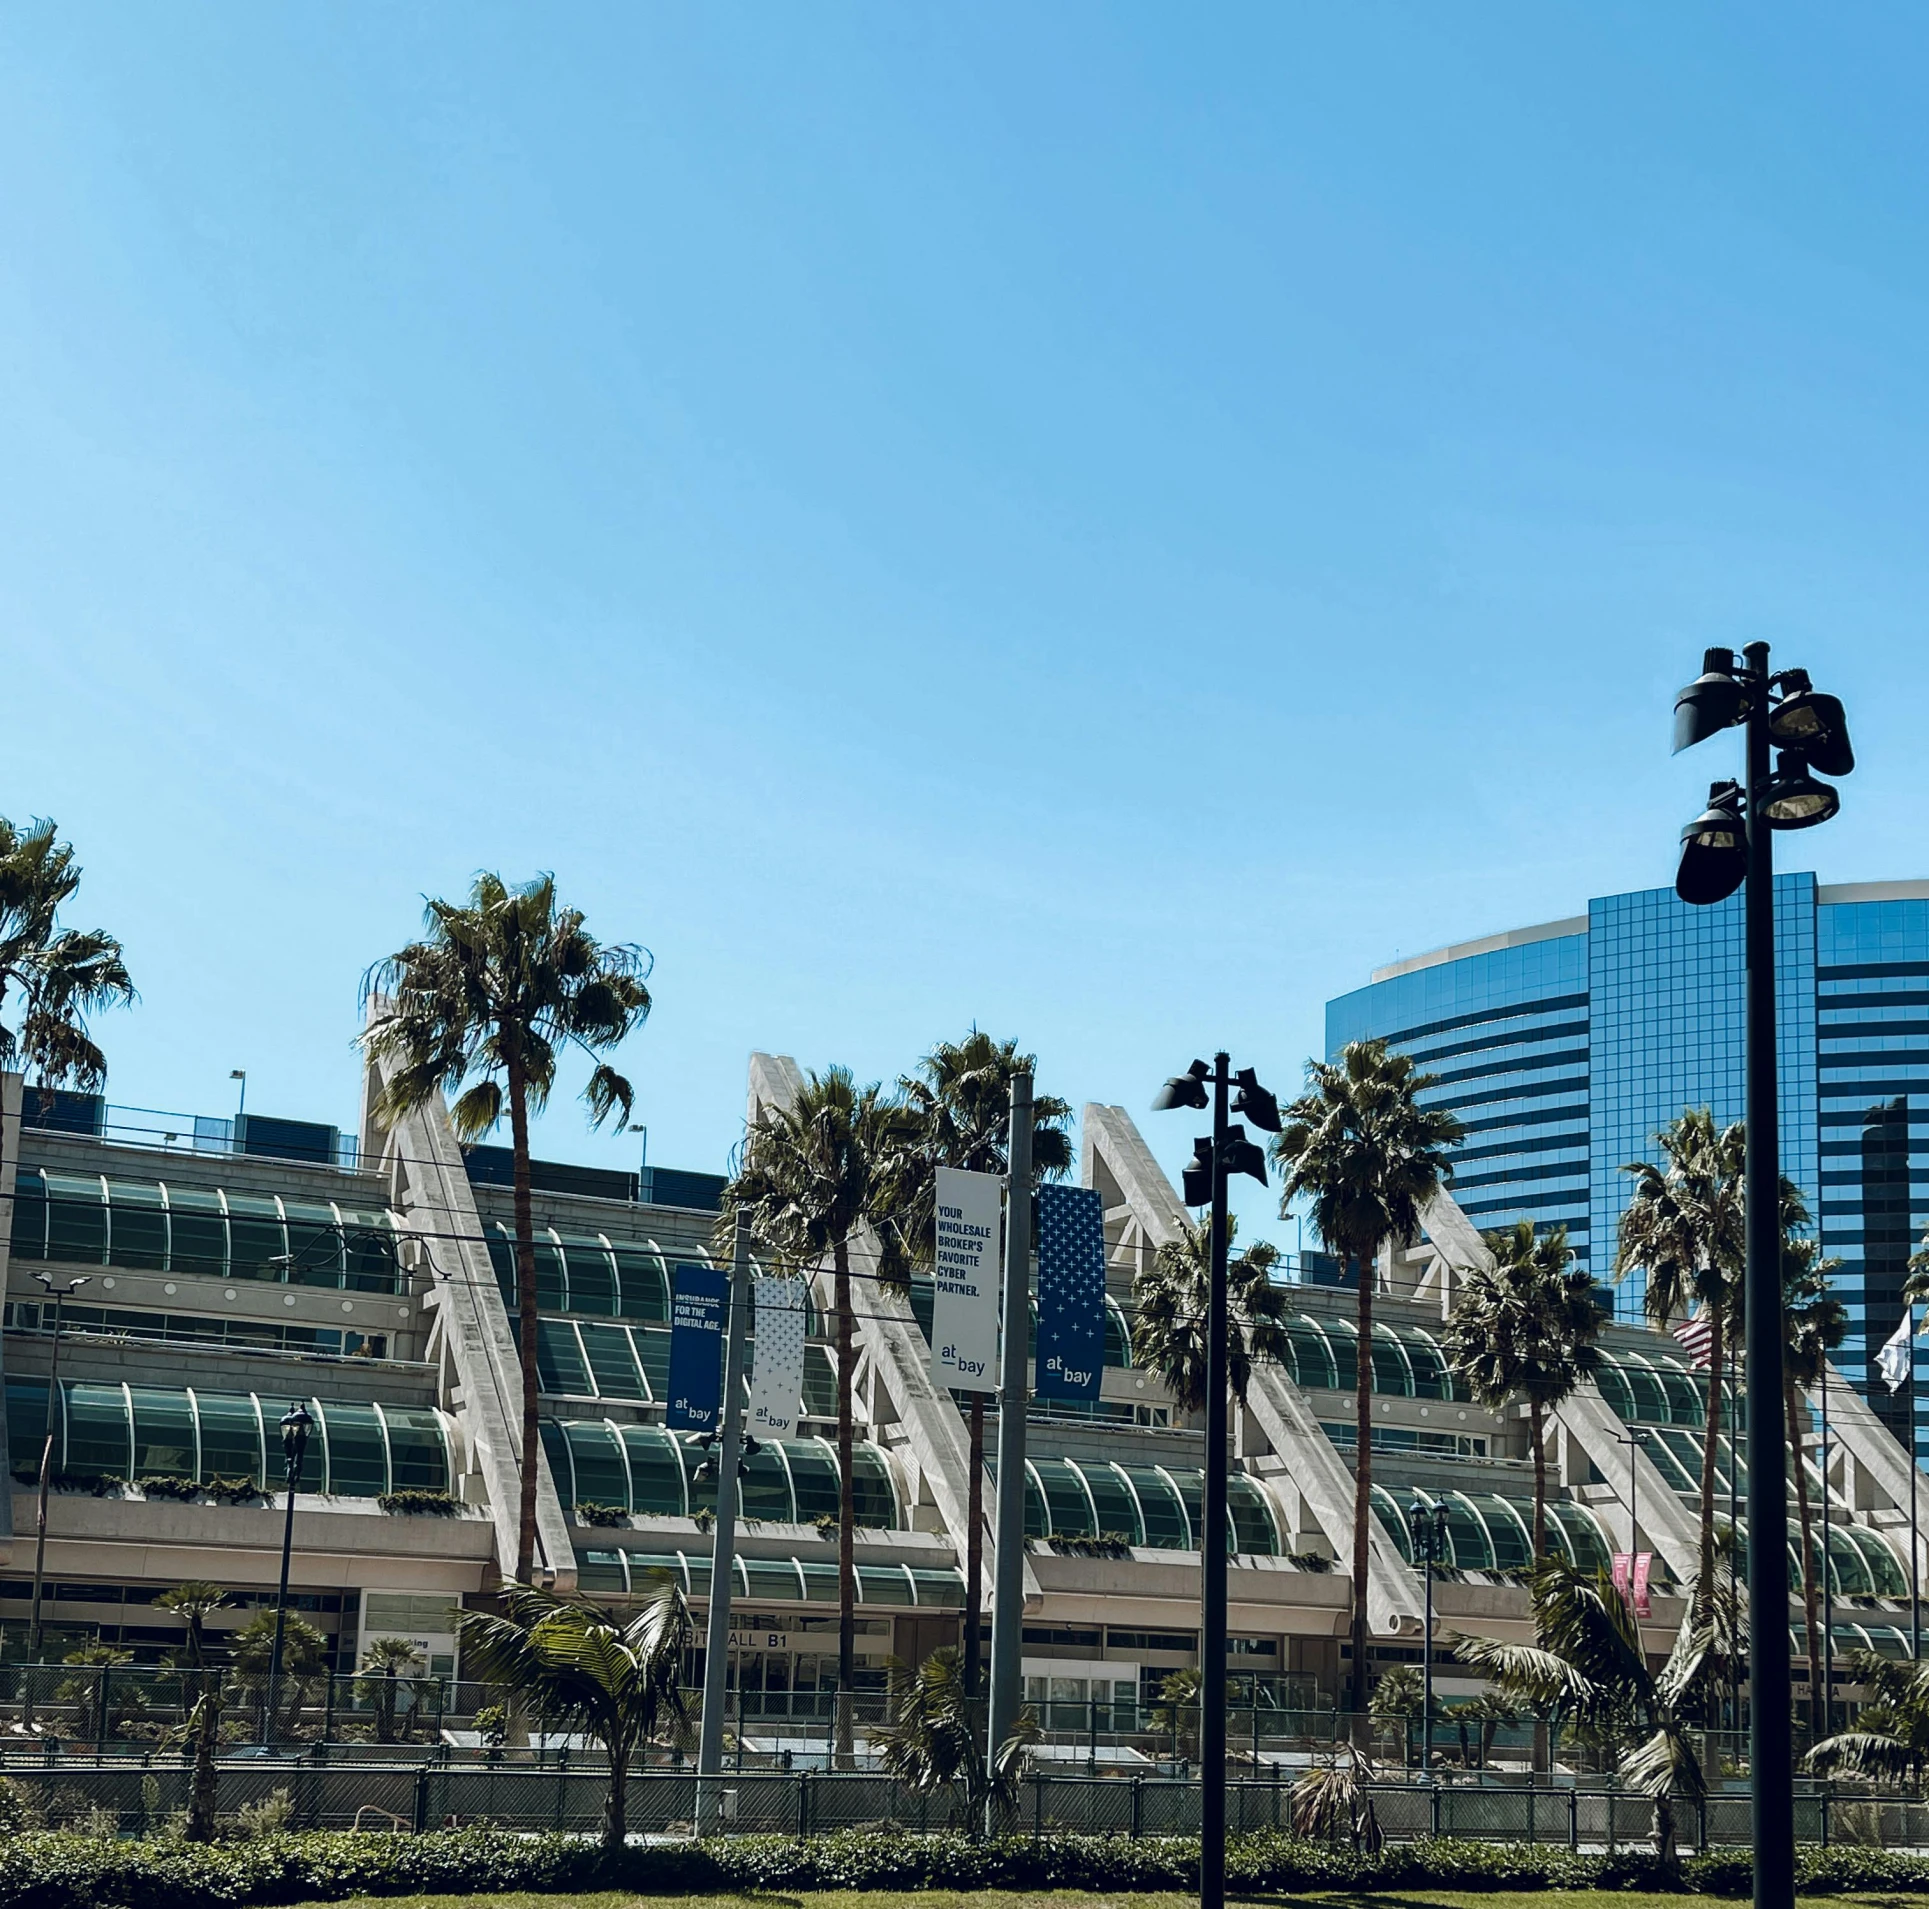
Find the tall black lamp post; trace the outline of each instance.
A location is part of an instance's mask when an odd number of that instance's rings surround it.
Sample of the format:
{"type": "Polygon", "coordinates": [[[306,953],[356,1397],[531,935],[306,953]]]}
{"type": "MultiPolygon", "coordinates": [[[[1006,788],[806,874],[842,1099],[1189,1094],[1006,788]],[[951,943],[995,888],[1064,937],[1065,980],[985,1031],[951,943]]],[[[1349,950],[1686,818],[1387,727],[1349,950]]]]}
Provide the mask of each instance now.
{"type": "Polygon", "coordinates": [[[1755,1909],[1792,1909],[1795,1897],[1790,1646],[1788,1624],[1786,1431],[1782,1389],[1783,1323],[1780,1244],[1772,832],[1818,825],[1837,813],[1840,796],[1811,772],[1840,777],[1855,767],[1841,701],[1814,690],[1804,670],[1769,671],[1769,645],[1754,642],[1741,653],[1710,648],[1701,673],[1676,699],[1674,746],[1677,752],[1737,725],[1745,735],[1744,783],[1715,783],[1705,811],[1684,830],[1675,892],[1691,906],[1719,904],[1745,885],[1746,1029],[1745,1134],[1745,1383],[1748,1400],[1748,1598],[1750,1641],[1750,1742],[1755,1909]]]}
{"type": "Polygon", "coordinates": [[[59,1411],[59,1361],[63,1302],[90,1281],[87,1275],[76,1275],[63,1284],[52,1274],[40,1272],[33,1275],[53,1300],[52,1339],[48,1400],[43,1445],[37,1485],[36,1543],[27,1658],[30,1665],[40,1661],[46,1532],[55,1430],[59,1411]]]}
{"type": "Polygon", "coordinates": [[[1425,1612],[1423,1638],[1423,1744],[1421,1766],[1426,1780],[1432,1782],[1433,1716],[1433,1600],[1434,1566],[1450,1561],[1449,1513],[1445,1503],[1426,1504],[1416,1492],[1406,1512],[1414,1559],[1423,1565],[1425,1588],[1425,1612]]]}
{"type": "Polygon", "coordinates": [[[1207,1413],[1205,1470],[1201,1525],[1202,1602],[1200,1759],[1201,1769],[1200,1909],[1223,1909],[1225,1885],[1227,1702],[1226,1698],[1229,1394],[1227,1272],[1228,1255],[1227,1184],[1231,1173],[1247,1173],[1264,1185],[1267,1181],[1263,1148],[1247,1138],[1244,1126],[1229,1121],[1229,1111],[1239,1111],[1261,1131],[1278,1132],[1281,1122],[1275,1097],[1258,1083],[1252,1068],[1232,1073],[1228,1054],[1219,1052],[1211,1067],[1195,1059],[1186,1073],[1168,1080],[1153,1101],[1154,1110],[1212,1107],[1213,1134],[1198,1139],[1183,1174],[1185,1204],[1211,1206],[1210,1273],[1207,1329],[1207,1413]]]}
{"type": "Polygon", "coordinates": [[[272,1740],[283,1657],[295,1504],[308,1438],[314,1422],[305,1406],[297,1401],[279,1422],[286,1469],[286,1505],[275,1626],[267,1683],[267,1712],[263,1732],[264,1743],[272,1740]]]}

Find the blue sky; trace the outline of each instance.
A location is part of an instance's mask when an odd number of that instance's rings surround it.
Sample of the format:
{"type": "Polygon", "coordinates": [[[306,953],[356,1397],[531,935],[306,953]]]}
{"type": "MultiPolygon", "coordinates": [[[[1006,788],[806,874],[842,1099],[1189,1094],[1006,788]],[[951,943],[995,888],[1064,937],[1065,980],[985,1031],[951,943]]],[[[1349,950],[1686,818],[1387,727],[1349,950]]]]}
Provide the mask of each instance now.
{"type": "MultiPolygon", "coordinates": [[[[1037,1048],[1045,1087],[1141,1109],[1161,1076],[1221,1041],[1284,1087],[1320,1041],[1322,1004],[1388,959],[1670,879],[1674,834],[1725,759],[1667,757],[1668,705],[1705,645],[1765,638],[1849,699],[1862,760],[1839,821],[1790,856],[1836,880],[1922,875],[1929,459],[1928,18],[1917,8],[1267,6],[65,7],[0,15],[0,580],[9,690],[0,813],[55,815],[88,864],[82,914],[123,934],[144,1001],[102,1025],[117,1101],[220,1113],[239,1065],[260,1110],[353,1122],[356,979],[478,868],[551,869],[600,931],[653,949],[658,1011],[627,1053],[656,1162],[714,1168],[740,1130],[745,1055],[758,1045],[887,1077],[974,1021],[1037,1048]]],[[[560,1103],[539,1136],[552,1155],[634,1162],[635,1137],[593,1139],[560,1103]]],[[[1183,1119],[1146,1120],[1164,1158],[1186,1153],[1183,1119]]]]}

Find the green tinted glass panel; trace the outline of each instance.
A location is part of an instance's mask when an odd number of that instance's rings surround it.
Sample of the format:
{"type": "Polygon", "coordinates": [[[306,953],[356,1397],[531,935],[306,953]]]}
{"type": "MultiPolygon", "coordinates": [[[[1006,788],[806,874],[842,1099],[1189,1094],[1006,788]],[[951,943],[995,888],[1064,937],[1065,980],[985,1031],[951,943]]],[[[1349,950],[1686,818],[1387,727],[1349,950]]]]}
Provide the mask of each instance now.
{"type": "Polygon", "coordinates": [[[824,1444],[809,1440],[785,1441],[786,1455],[790,1465],[798,1520],[805,1523],[822,1516],[837,1516],[839,1509],[839,1487],[834,1455],[824,1444]]]}
{"type": "Polygon", "coordinates": [[[1668,1425],[1673,1416],[1666,1392],[1657,1375],[1643,1364],[1629,1362],[1622,1368],[1634,1397],[1637,1417],[1646,1422],[1668,1425]]]}
{"type": "Polygon", "coordinates": [[[128,1476],[131,1455],[125,1396],[119,1386],[63,1383],[66,1407],[66,1437],[61,1469],[79,1472],[100,1472],[122,1477],[128,1476]]]}
{"type": "Polygon", "coordinates": [[[909,1296],[912,1312],[928,1345],[933,1331],[935,1312],[935,1285],[930,1279],[915,1279],[912,1284],[909,1296]]]}
{"type": "Polygon", "coordinates": [[[913,1601],[911,1586],[903,1571],[895,1567],[859,1565],[857,1569],[860,1604],[871,1606],[910,1606],[913,1601]]]}
{"type": "Polygon", "coordinates": [[[1409,1369],[1401,1347],[1385,1327],[1377,1327],[1373,1334],[1372,1361],[1376,1390],[1394,1396],[1411,1396],[1413,1388],[1409,1369]]]}
{"type": "Polygon", "coordinates": [[[1313,1323],[1296,1314],[1285,1321],[1285,1333],[1296,1368],[1297,1382],[1306,1389],[1338,1389],[1339,1380],[1336,1364],[1328,1344],[1313,1323]]]}
{"type": "Polygon", "coordinates": [[[1352,1321],[1337,1317],[1325,1317],[1320,1322],[1331,1345],[1338,1389],[1354,1392],[1358,1382],[1358,1332],[1352,1321]]]}
{"type": "Polygon", "coordinates": [[[46,1177],[49,1199],[48,1228],[48,1257],[53,1260],[83,1264],[105,1264],[107,1237],[107,1212],[101,1180],[92,1176],[69,1176],[49,1173],[46,1177]]]}
{"type": "Polygon", "coordinates": [[[588,1495],[577,1491],[567,1440],[560,1422],[543,1418],[539,1423],[540,1435],[558,1498],[566,1508],[588,1495]]]}
{"type": "Polygon", "coordinates": [[[1143,1510],[1146,1546],[1156,1548],[1185,1550],[1191,1547],[1190,1530],[1181,1500],[1166,1476],[1155,1468],[1147,1466],[1126,1466],[1143,1510]]]}
{"type": "Polygon", "coordinates": [[[1483,1494],[1477,1502],[1489,1530],[1497,1571],[1522,1569],[1533,1562],[1530,1522],[1525,1524],[1507,1500],[1483,1494]]]}
{"type": "MultiPolygon", "coordinates": [[[[11,1463],[17,1480],[23,1472],[36,1477],[44,1445],[48,1387],[46,1380],[8,1377],[5,1384],[6,1410],[11,1463]]],[[[56,1469],[61,1463],[59,1428],[56,1424],[56,1441],[53,1460],[56,1469]]]]}
{"type": "Polygon", "coordinates": [[[219,1477],[247,1479],[262,1482],[262,1435],[254,1398],[247,1394],[198,1392],[197,1399],[200,1421],[203,1480],[219,1477]]]}
{"type": "Polygon", "coordinates": [[[667,1329],[638,1326],[631,1329],[633,1346],[653,1400],[662,1400],[667,1394],[671,1334],[667,1329]]]}
{"type": "Polygon", "coordinates": [[[628,1508],[629,1473],[619,1435],[613,1426],[593,1421],[571,1421],[565,1423],[565,1433],[574,1461],[575,1487],[578,1500],[628,1508]]]}
{"type": "Polygon", "coordinates": [[[1605,1360],[1596,1376],[1598,1387],[1606,1403],[1624,1422],[1634,1419],[1636,1415],[1635,1401],[1625,1373],[1618,1363],[1605,1360]]]}
{"type": "Polygon", "coordinates": [[[505,1232],[498,1226],[490,1231],[487,1238],[487,1247],[504,1306],[513,1318],[517,1311],[517,1284],[513,1248],[505,1232]]]}
{"type": "Polygon", "coordinates": [[[1705,1422],[1705,1401],[1695,1382],[1686,1371],[1664,1364],[1657,1372],[1667,1397],[1671,1416],[1676,1424],[1699,1427],[1705,1422]]]}
{"type": "Polygon", "coordinates": [[[1085,1462],[1080,1467],[1096,1507],[1100,1534],[1117,1534],[1134,1545],[1143,1541],[1136,1503],[1125,1480],[1109,1465],[1085,1462]]]}
{"type": "Polygon", "coordinates": [[[1458,1495],[1447,1494],[1438,1501],[1445,1504],[1448,1512],[1448,1533],[1452,1564],[1456,1569],[1494,1569],[1493,1547],[1483,1523],[1474,1512],[1458,1495]]]}
{"type": "Polygon", "coordinates": [[[811,1560],[801,1560],[801,1568],[805,1584],[806,1597],[809,1602],[836,1604],[839,1599],[839,1572],[836,1564],[811,1560]]]}
{"type": "Polygon", "coordinates": [[[538,1318],[538,1374],[542,1389],[548,1392],[593,1397],[590,1372],[572,1325],[564,1320],[538,1318]]]}
{"type": "Polygon", "coordinates": [[[793,1559],[756,1559],[743,1560],[747,1570],[750,1598],[763,1601],[796,1603],[803,1597],[793,1559]]]}
{"type": "Polygon", "coordinates": [[[349,1288],[362,1292],[398,1293],[406,1289],[399,1258],[397,1233],[387,1215],[345,1215],[344,1250],[349,1288]]]}
{"type": "Polygon", "coordinates": [[[41,1260],[46,1257],[48,1210],[44,1177],[39,1170],[21,1170],[16,1177],[14,1209],[11,1226],[11,1251],[13,1256],[24,1259],[41,1260]]]}
{"type": "Polygon", "coordinates": [[[1371,1503],[1383,1529],[1394,1542],[1402,1557],[1410,1564],[1414,1562],[1410,1535],[1405,1517],[1394,1499],[1378,1484],[1371,1487],[1371,1503]]]}
{"type": "Polygon", "coordinates": [[[964,1610],[966,1601],[966,1589],[962,1574],[955,1570],[925,1570],[913,1568],[911,1574],[915,1586],[918,1605],[923,1608],[964,1610]]]}
{"type": "Polygon", "coordinates": [[[149,1183],[109,1182],[110,1237],[109,1254],[112,1264],[133,1269],[164,1270],[168,1263],[168,1235],[167,1216],[158,1185],[149,1183]]]}
{"type": "Polygon", "coordinates": [[[629,1425],[621,1431],[628,1458],[635,1512],[657,1515],[683,1516],[686,1505],[683,1464],[670,1434],[662,1427],[629,1425]]]}
{"type": "Polygon", "coordinates": [[[1610,1562],[1609,1549],[1592,1517],[1580,1506],[1556,1500],[1548,1502],[1547,1511],[1550,1520],[1566,1538],[1572,1560],[1578,1568],[1587,1571],[1606,1569],[1610,1562]]]}
{"type": "Polygon", "coordinates": [[[284,1202],[288,1249],[291,1260],[290,1283],[321,1288],[341,1288],[346,1282],[344,1235],[333,1208],[319,1203],[284,1202]]]}
{"type": "Polygon", "coordinates": [[[137,1478],[150,1473],[191,1480],[197,1476],[193,1404],[186,1390],[134,1387],[131,1391],[134,1427],[133,1473],[137,1478]]]}
{"type": "Polygon", "coordinates": [[[633,1354],[628,1329],[621,1326],[584,1322],[577,1327],[599,1397],[642,1402],[649,1396],[633,1354]]]}
{"type": "Polygon", "coordinates": [[[757,1453],[743,1460],[739,1478],[739,1503],[744,1518],[791,1522],[794,1515],[788,1472],[776,1441],[763,1441],[757,1453]]]}
{"type": "Polygon", "coordinates": [[[1417,1333],[1404,1338],[1403,1343],[1414,1374],[1414,1395],[1422,1398],[1442,1400],[1451,1398],[1451,1387],[1446,1360],[1432,1343],[1417,1333]]]}
{"type": "Polygon", "coordinates": [[[854,1519],[856,1524],[871,1528],[892,1529],[898,1524],[896,1496],[891,1483],[888,1463],[876,1447],[866,1444],[855,1446],[853,1454],[853,1485],[854,1519]]]}
{"type": "Polygon", "coordinates": [[[384,1441],[373,1406],[356,1403],[334,1403],[324,1407],[325,1433],[327,1491],[338,1496],[378,1496],[389,1489],[384,1441]]]}
{"type": "Polygon", "coordinates": [[[536,1293],[539,1312],[559,1312],[568,1310],[566,1268],[561,1248],[554,1236],[546,1230],[540,1230],[535,1234],[534,1248],[536,1293]]]}
{"type": "Polygon", "coordinates": [[[619,1296],[621,1315],[628,1319],[666,1323],[669,1317],[669,1296],[668,1277],[661,1256],[648,1248],[632,1244],[616,1243],[615,1254],[620,1289],[619,1296]]]}
{"type": "Polygon", "coordinates": [[[1203,1522],[1203,1472],[1197,1469],[1171,1466],[1165,1468],[1176,1484],[1187,1513],[1194,1544],[1203,1522]]]}
{"type": "Polygon", "coordinates": [[[1278,1555],[1280,1548],[1276,1524],[1263,1488],[1248,1478],[1233,1473],[1227,1480],[1229,1520],[1232,1526],[1233,1547],[1239,1554],[1278,1555]]]}
{"type": "Polygon", "coordinates": [[[393,1489],[448,1490],[451,1482],[449,1458],[445,1432],[439,1415],[432,1410],[384,1407],[383,1412],[388,1427],[393,1489]]]}
{"type": "Polygon", "coordinates": [[[621,1555],[614,1551],[579,1551],[578,1556],[578,1587],[585,1592],[618,1595],[624,1594],[627,1584],[621,1555]]]}
{"type": "Polygon", "coordinates": [[[575,1313],[608,1316],[616,1315],[616,1273],[610,1249],[599,1240],[583,1237],[565,1238],[564,1249],[567,1259],[570,1308],[575,1313]]]}
{"type": "Polygon", "coordinates": [[[1053,1537],[1096,1537],[1092,1509],[1077,1471],[1068,1460],[1042,1458],[1034,1461],[1032,1467],[1044,1492],[1053,1537]]]}
{"type": "Polygon", "coordinates": [[[1104,1341],[1102,1360],[1104,1366],[1119,1369],[1129,1369],[1132,1364],[1130,1335],[1124,1314],[1117,1302],[1108,1296],[1105,1302],[1104,1341]]]}
{"type": "Polygon", "coordinates": [[[1025,1514],[1025,1532],[1028,1539],[1044,1539],[1051,1534],[1044,1495],[1034,1475],[1028,1466],[1024,1476],[1025,1514]]]}
{"type": "Polygon", "coordinates": [[[288,1254],[287,1234],[274,1201],[233,1193],[228,1196],[231,1262],[239,1277],[277,1281],[287,1276],[277,1261],[288,1254]]]}
{"type": "MultiPolygon", "coordinates": [[[[171,1243],[170,1270],[178,1274],[226,1277],[229,1271],[227,1221],[218,1195],[208,1190],[168,1187],[171,1243]]],[[[256,1265],[239,1266],[236,1276],[250,1278],[263,1276],[256,1265]]]]}
{"type": "Polygon", "coordinates": [[[815,1343],[805,1345],[803,1408],[806,1415],[817,1418],[832,1419],[837,1414],[835,1368],[826,1348],[815,1343]]]}

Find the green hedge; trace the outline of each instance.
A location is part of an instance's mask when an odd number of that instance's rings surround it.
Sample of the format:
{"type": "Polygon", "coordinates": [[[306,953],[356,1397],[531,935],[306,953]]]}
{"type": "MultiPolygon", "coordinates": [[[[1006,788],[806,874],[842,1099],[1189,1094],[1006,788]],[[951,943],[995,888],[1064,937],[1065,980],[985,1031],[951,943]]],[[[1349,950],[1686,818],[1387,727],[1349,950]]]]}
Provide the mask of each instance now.
{"type": "MultiPolygon", "coordinates": [[[[654,1894],[740,1890],[975,1888],[1130,1890],[1196,1887],[1197,1841],[1072,1836],[975,1844],[961,1838],[855,1833],[804,1840],[753,1836],[705,1844],[633,1846],[607,1866],[593,1841],[469,1830],[418,1836],[344,1833],[276,1836],[206,1847],[163,1841],[115,1841],[65,1833],[29,1833],[0,1839],[0,1909],[200,1909],[201,1905],[267,1905],[365,1895],[579,1890],[601,1885],[654,1894]]],[[[1559,1849],[1444,1841],[1397,1846],[1369,1859],[1276,1835],[1233,1839],[1227,1882],[1241,1890],[1435,1886],[1477,1891],[1656,1887],[1655,1862],[1647,1854],[1578,1855],[1559,1849]]],[[[1803,1892],[1929,1889],[1929,1859],[1844,1847],[1802,1852],[1798,1869],[1803,1892]]],[[[1691,1890],[1746,1895],[1750,1880],[1746,1853],[1685,1859],[1681,1879],[1691,1890]]]]}

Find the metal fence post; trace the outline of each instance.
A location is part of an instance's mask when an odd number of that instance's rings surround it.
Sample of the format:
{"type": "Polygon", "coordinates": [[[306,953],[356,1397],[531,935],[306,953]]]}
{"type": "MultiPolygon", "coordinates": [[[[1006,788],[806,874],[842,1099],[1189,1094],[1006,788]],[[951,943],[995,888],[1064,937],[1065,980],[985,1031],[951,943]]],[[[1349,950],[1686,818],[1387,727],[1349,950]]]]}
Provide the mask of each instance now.
{"type": "Polygon", "coordinates": [[[1130,1835],[1133,1840],[1140,1839],[1142,1832],[1143,1776],[1135,1772],[1131,1779],[1131,1804],[1130,1835]]]}
{"type": "Polygon", "coordinates": [[[1034,1791],[1034,1843],[1042,1840],[1044,1789],[1046,1778],[1042,1775],[1035,1775],[1033,1779],[1034,1791]]]}
{"type": "Polygon", "coordinates": [[[100,1668],[97,1693],[98,1711],[96,1722],[96,1754],[104,1753],[108,1732],[111,1668],[103,1664],[100,1668]]]}
{"type": "Polygon", "coordinates": [[[1567,1799],[1568,1825],[1568,1839],[1570,1850],[1578,1852],[1579,1842],[1578,1807],[1579,1794],[1578,1789],[1569,1789],[1567,1799]]]}
{"type": "Polygon", "coordinates": [[[1440,1825],[1442,1792],[1438,1784],[1428,1785],[1429,1811],[1429,1836],[1437,1840],[1440,1835],[1440,1825]]]}
{"type": "Polygon", "coordinates": [[[1819,1793],[1820,1844],[1824,1848],[1829,1847],[1831,1827],[1830,1814],[1830,1790],[1825,1787],[1819,1793]]]}
{"type": "Polygon", "coordinates": [[[425,1832],[428,1826],[429,1798],[428,1770],[426,1764],[417,1770],[414,1783],[414,1831],[419,1834],[425,1832]]]}

